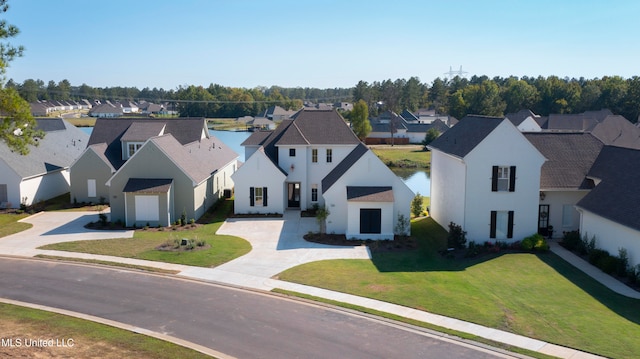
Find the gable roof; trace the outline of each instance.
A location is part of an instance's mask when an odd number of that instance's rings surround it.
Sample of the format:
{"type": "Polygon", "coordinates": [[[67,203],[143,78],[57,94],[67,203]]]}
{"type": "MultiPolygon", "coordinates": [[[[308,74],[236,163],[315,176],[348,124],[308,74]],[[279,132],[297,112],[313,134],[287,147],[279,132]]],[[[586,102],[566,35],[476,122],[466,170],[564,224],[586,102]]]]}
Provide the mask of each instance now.
{"type": "Polygon", "coordinates": [[[454,126],[445,132],[430,144],[428,147],[434,149],[462,158],[469,153],[481,142],[501,123],[505,120],[504,118],[483,116],[473,115],[466,116],[454,126]]]}
{"type": "Polygon", "coordinates": [[[577,206],[603,217],[636,230],[640,229],[640,192],[635,184],[640,176],[640,150],[609,146],[605,146],[596,160],[588,175],[601,181],[593,190],[577,203],[577,206]]]}
{"type": "Polygon", "coordinates": [[[274,131],[272,130],[268,131],[255,131],[246,139],[241,143],[241,146],[257,146],[262,145],[265,141],[271,134],[274,131]]]}
{"type": "Polygon", "coordinates": [[[167,193],[170,189],[174,179],[160,179],[152,178],[154,179],[140,178],[130,178],[126,184],[122,192],[133,193],[167,193]]]}
{"type": "Polygon", "coordinates": [[[537,115],[530,110],[528,109],[524,109],[526,110],[521,110],[515,113],[510,113],[505,116],[508,119],[516,126],[518,126],[525,120],[530,117],[535,120],[535,119],[540,117],[541,116],[537,115]]]}
{"type": "Polygon", "coordinates": [[[37,140],[38,146],[31,146],[29,154],[24,156],[11,150],[3,141],[0,141],[0,158],[22,178],[28,178],[67,168],[81,155],[88,141],[89,136],[86,133],[62,119],[56,118],[47,118],[45,119],[36,119],[38,129],[45,131],[45,137],[37,140]]]}
{"type": "MultiPolygon", "coordinates": [[[[172,134],[175,139],[182,145],[199,140],[204,136],[209,137],[204,118],[183,118],[163,119],[141,118],[120,118],[108,119],[98,118],[89,139],[88,145],[92,145],[102,143],[106,143],[107,147],[104,153],[109,162],[115,169],[119,169],[125,162],[122,158],[122,146],[120,141],[134,123],[136,124],[130,134],[131,138],[136,137],[136,141],[144,142],[150,137],[142,138],[141,133],[148,135],[154,132],[145,130],[145,125],[155,131],[162,124],[164,126],[164,134],[172,134]]],[[[159,132],[152,135],[157,136],[159,132]]]]}
{"type": "Polygon", "coordinates": [[[140,141],[145,141],[150,138],[156,136],[161,135],[166,125],[165,123],[156,121],[157,122],[133,122],[125,132],[121,138],[121,142],[140,141]]]}
{"type": "Polygon", "coordinates": [[[635,126],[625,118],[622,116],[616,115],[612,115],[605,118],[592,129],[591,133],[605,144],[621,147],[640,149],[640,128],[635,126]]]}
{"type": "Polygon", "coordinates": [[[336,167],[323,178],[321,182],[323,194],[345,173],[369,150],[365,145],[360,142],[336,167]]]}
{"type": "Polygon", "coordinates": [[[163,151],[168,158],[177,166],[196,184],[200,183],[208,178],[219,169],[237,158],[238,154],[225,144],[214,136],[200,140],[202,141],[192,142],[183,146],[176,140],[172,134],[168,134],[148,139],[154,144],[163,151]]]}
{"type": "Polygon", "coordinates": [[[288,126],[285,132],[275,146],[284,145],[315,144],[340,145],[358,144],[360,141],[336,110],[317,110],[303,109],[292,116],[293,126],[288,126]]]}
{"type": "Polygon", "coordinates": [[[599,154],[604,144],[589,133],[553,133],[536,132],[523,134],[538,150],[548,160],[541,166],[540,189],[589,189],[593,187],[593,182],[587,179],[586,176],[599,154]]]}

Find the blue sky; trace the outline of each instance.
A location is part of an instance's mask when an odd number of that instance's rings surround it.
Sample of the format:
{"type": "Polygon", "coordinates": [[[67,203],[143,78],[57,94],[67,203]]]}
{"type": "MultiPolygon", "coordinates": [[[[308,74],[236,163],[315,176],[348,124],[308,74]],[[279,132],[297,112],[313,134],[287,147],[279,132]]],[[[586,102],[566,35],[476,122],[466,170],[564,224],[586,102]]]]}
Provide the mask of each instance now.
{"type": "Polygon", "coordinates": [[[10,43],[26,47],[24,57],[12,61],[6,75],[19,83],[28,78],[59,81],[67,78],[73,85],[156,87],[168,90],[179,86],[219,84],[225,86],[250,88],[258,86],[308,87],[329,88],[354,86],[360,79],[369,82],[418,76],[422,82],[430,83],[437,77],[444,77],[450,66],[468,71],[468,75],[507,76],[560,76],[593,78],[614,75],[629,77],[639,75],[640,55],[637,22],[640,0],[612,0],[456,1],[298,0],[99,0],[9,0],[10,10],[2,17],[22,30],[10,43]]]}

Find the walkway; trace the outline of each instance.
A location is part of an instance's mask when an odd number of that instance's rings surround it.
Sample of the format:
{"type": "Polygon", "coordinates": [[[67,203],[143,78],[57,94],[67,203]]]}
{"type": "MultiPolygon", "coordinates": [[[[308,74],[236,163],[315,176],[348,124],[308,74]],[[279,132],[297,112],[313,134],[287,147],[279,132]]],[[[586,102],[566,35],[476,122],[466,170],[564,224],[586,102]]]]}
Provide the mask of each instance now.
{"type": "MultiPolygon", "coordinates": [[[[381,311],[467,333],[495,341],[561,358],[581,359],[600,358],[594,355],[514,334],[394,304],[313,287],[278,280],[272,278],[284,270],[301,264],[320,260],[344,258],[369,259],[370,254],[365,246],[339,247],[306,242],[301,237],[308,232],[317,230],[317,225],[314,218],[300,218],[298,211],[287,211],[282,219],[228,219],[216,233],[242,237],[250,242],[254,248],[248,254],[215,268],[205,268],[116,257],[57,251],[48,251],[35,249],[45,244],[83,239],[132,238],[133,231],[91,231],[84,229],[83,224],[97,220],[96,212],[47,212],[21,220],[35,225],[31,229],[0,239],[0,255],[34,256],[40,254],[91,259],[132,264],[177,271],[179,276],[222,283],[252,289],[269,291],[277,288],[306,294],[381,311]]],[[[552,242],[552,251],[579,268],[586,263],[552,242]]],[[[615,279],[583,268],[583,270],[616,291],[615,279]]]]}

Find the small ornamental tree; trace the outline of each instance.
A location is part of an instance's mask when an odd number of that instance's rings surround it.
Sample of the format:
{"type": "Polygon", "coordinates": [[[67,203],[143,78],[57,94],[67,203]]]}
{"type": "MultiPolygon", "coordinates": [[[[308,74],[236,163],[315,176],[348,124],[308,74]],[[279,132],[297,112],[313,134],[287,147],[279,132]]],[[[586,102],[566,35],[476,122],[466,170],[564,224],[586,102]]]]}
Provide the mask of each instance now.
{"type": "Polygon", "coordinates": [[[418,192],[411,202],[411,212],[415,217],[419,217],[421,215],[423,206],[423,198],[420,194],[419,192],[418,192]]]}
{"type": "Polygon", "coordinates": [[[447,239],[448,243],[448,247],[451,248],[460,249],[465,248],[466,244],[466,231],[463,231],[461,226],[454,223],[455,222],[450,222],[449,227],[449,231],[447,239]]]}
{"type": "Polygon", "coordinates": [[[324,234],[326,231],[326,219],[330,214],[330,213],[327,207],[322,207],[317,209],[316,214],[316,220],[319,226],[319,230],[320,234],[324,234]]]}

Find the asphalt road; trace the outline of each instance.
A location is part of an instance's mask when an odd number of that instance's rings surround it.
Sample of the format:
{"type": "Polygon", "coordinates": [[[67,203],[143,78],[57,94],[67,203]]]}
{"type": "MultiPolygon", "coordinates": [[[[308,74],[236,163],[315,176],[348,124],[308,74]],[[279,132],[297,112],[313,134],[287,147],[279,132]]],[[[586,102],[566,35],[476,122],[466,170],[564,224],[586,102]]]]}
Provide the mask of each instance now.
{"type": "Polygon", "coordinates": [[[180,338],[238,358],[493,358],[506,356],[463,343],[442,339],[416,329],[398,325],[391,325],[378,320],[319,306],[311,305],[264,294],[175,278],[121,270],[41,261],[1,258],[0,263],[0,297],[79,312],[116,321],[180,338]]]}

